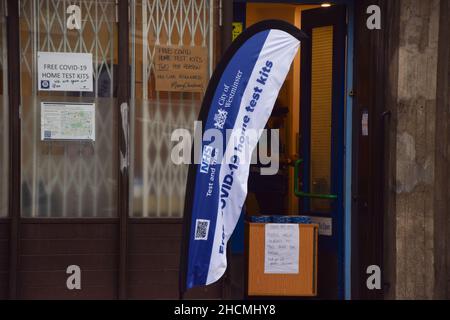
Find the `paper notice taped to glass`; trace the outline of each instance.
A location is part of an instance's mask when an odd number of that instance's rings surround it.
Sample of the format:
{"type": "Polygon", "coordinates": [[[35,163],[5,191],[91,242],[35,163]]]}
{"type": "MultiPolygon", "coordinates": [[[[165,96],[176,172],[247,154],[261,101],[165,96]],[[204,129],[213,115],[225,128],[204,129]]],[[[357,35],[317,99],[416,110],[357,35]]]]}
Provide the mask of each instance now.
{"type": "Polygon", "coordinates": [[[95,141],[95,103],[63,103],[41,102],[41,140],[84,140],[95,141]]]}
{"type": "Polygon", "coordinates": [[[83,92],[93,92],[93,61],[91,53],[78,53],[56,52],[37,52],[38,76],[38,91],[60,91],[83,92]]]}
{"type": "Polygon", "coordinates": [[[267,224],[265,227],[265,250],[264,273],[267,274],[299,274],[299,224],[267,224]]]}

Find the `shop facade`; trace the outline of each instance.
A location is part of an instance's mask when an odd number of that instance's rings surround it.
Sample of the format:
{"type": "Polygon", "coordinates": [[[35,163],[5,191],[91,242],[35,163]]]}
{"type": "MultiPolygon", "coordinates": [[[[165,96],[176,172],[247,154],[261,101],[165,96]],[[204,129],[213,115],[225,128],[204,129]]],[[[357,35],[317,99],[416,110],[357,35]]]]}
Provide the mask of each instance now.
{"type": "MultiPolygon", "coordinates": [[[[440,119],[448,119],[448,85],[449,69],[448,21],[449,1],[362,1],[342,0],[325,7],[323,1],[164,0],[78,0],[72,1],[36,0],[2,1],[0,33],[1,96],[0,219],[0,299],[177,299],[184,200],[188,167],[171,162],[172,131],[182,128],[193,132],[206,84],[220,58],[234,36],[252,24],[265,19],[282,19],[304,30],[312,40],[303,44],[280,94],[277,107],[280,112],[271,119],[271,124],[279,129],[282,149],[279,174],[266,180],[250,176],[245,215],[298,214],[314,216],[322,228],[319,243],[319,299],[448,298],[450,256],[446,238],[450,220],[448,214],[448,127],[440,119]],[[60,54],[90,54],[92,61],[92,87],[87,90],[46,90],[41,67],[43,53],[50,53],[50,63],[60,54]],[[42,128],[47,104],[94,106],[95,139],[50,139],[42,128]],[[162,67],[165,55],[195,55],[197,71],[173,72],[173,76],[192,79],[183,86],[160,75],[171,73],[162,67]],[[367,286],[367,267],[375,265],[382,270],[382,288],[371,291],[367,286]],[[82,274],[82,290],[67,289],[68,266],[79,266],[82,274]],[[299,199],[294,192],[294,179],[299,179],[302,191],[333,196],[330,200],[299,199]],[[367,28],[368,6],[380,7],[381,30],[367,28]],[[293,163],[301,157],[305,164],[296,178],[293,163]]],[[[223,279],[211,287],[192,290],[184,298],[246,298],[245,225],[242,220],[233,238],[229,255],[229,270],[223,279]]]]}

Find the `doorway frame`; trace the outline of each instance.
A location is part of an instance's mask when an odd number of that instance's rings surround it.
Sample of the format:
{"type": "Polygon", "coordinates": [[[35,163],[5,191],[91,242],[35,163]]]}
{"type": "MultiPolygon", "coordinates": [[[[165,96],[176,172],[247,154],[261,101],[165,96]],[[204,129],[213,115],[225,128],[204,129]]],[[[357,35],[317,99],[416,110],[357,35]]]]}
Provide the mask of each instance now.
{"type": "MultiPolygon", "coordinates": [[[[352,232],[352,228],[353,189],[352,187],[354,166],[353,161],[354,154],[353,153],[354,123],[353,119],[354,115],[354,60],[355,54],[354,50],[355,30],[355,0],[334,0],[333,4],[344,5],[347,7],[347,22],[346,55],[345,77],[344,108],[345,112],[344,117],[344,168],[343,191],[344,197],[343,201],[344,207],[344,290],[343,299],[348,300],[352,299],[352,232]]],[[[270,4],[270,3],[306,5],[311,4],[320,4],[325,1],[305,0],[234,0],[233,4],[240,4],[245,7],[245,3],[259,3],[270,4]]],[[[233,21],[240,22],[245,26],[245,21],[233,21]]],[[[241,232],[242,228],[237,228],[236,231],[241,232]]],[[[247,14],[243,14],[244,19],[247,14]]]]}

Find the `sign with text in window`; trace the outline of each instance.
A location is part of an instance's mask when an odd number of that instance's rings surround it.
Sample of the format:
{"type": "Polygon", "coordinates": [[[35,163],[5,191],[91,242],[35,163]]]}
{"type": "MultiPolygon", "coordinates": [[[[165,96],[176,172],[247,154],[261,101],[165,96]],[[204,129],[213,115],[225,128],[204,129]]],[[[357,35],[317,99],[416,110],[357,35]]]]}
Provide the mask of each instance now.
{"type": "Polygon", "coordinates": [[[95,141],[95,103],[65,103],[43,102],[41,104],[41,141],[56,140],[84,140],[95,141]]]}
{"type": "Polygon", "coordinates": [[[184,46],[155,46],[155,83],[156,91],[183,92],[205,92],[207,84],[208,52],[207,47],[184,46]]]}
{"type": "Polygon", "coordinates": [[[51,52],[38,52],[37,56],[38,64],[38,87],[39,91],[60,91],[83,92],[93,92],[93,63],[92,54],[88,53],[73,53],[51,52]]]}
{"type": "MultiPolygon", "coordinates": [[[[193,152],[203,163],[190,165],[186,188],[191,191],[186,194],[184,215],[183,244],[180,267],[180,297],[188,289],[213,284],[223,276],[227,268],[227,245],[242,214],[247,192],[247,188],[250,169],[250,161],[246,161],[247,156],[252,154],[272,112],[278,95],[300,47],[301,40],[307,37],[301,30],[286,22],[270,20],[257,23],[248,28],[231,44],[213,73],[203,100],[199,119],[202,123],[202,137],[210,130],[220,131],[214,137],[214,141],[205,141],[193,152]],[[260,135],[249,135],[255,129],[260,135]]],[[[286,230],[291,236],[287,237],[289,247],[269,251],[268,272],[297,272],[298,253],[296,259],[289,260],[297,247],[294,230],[286,230]]]]}

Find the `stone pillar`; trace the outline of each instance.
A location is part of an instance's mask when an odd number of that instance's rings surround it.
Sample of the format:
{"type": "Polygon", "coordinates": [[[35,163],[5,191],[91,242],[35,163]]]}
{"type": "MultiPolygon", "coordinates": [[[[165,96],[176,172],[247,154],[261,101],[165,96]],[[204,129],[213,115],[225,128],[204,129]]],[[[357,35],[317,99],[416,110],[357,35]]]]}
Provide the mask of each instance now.
{"type": "Polygon", "coordinates": [[[400,0],[400,25],[397,68],[398,69],[397,86],[393,86],[396,91],[396,101],[392,108],[394,116],[395,143],[391,144],[391,166],[390,170],[396,182],[392,186],[395,199],[389,199],[392,203],[389,214],[395,223],[395,239],[388,239],[395,248],[395,292],[395,299],[422,299],[445,298],[448,278],[446,256],[448,205],[448,124],[448,99],[441,93],[448,92],[448,0],[400,0]]]}

